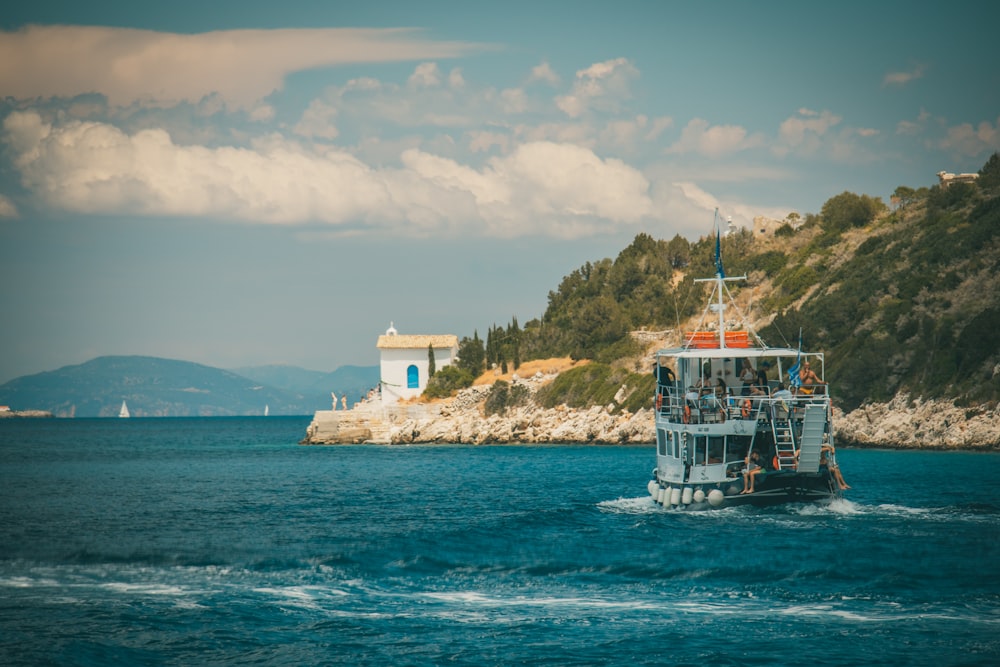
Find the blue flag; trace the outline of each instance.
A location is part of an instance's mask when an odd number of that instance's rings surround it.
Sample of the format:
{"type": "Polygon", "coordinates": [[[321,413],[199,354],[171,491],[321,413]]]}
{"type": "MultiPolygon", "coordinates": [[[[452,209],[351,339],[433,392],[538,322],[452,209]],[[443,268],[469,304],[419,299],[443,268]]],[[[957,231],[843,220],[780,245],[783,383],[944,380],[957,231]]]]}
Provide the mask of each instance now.
{"type": "Polygon", "coordinates": [[[795,364],[788,370],[789,378],[789,383],[791,387],[798,388],[802,386],[802,382],[800,376],[802,337],[802,332],[800,328],[798,352],[795,364]]]}
{"type": "Polygon", "coordinates": [[[721,230],[717,228],[717,236],[715,252],[715,264],[718,276],[722,279],[725,275],[721,257],[721,230]]]}

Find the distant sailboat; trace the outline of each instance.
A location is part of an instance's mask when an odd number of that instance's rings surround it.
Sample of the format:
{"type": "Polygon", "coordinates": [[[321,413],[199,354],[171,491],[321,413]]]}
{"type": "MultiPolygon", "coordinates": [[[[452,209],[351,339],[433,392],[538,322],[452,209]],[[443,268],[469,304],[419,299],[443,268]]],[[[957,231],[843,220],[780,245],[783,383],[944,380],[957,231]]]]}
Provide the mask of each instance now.
{"type": "Polygon", "coordinates": [[[264,414],[265,417],[269,415],[269,407],[266,403],[265,407],[264,414]]]}
{"type": "Polygon", "coordinates": [[[121,418],[130,418],[130,413],[127,406],[126,402],[123,400],[121,408],[118,417],[121,418]]]}

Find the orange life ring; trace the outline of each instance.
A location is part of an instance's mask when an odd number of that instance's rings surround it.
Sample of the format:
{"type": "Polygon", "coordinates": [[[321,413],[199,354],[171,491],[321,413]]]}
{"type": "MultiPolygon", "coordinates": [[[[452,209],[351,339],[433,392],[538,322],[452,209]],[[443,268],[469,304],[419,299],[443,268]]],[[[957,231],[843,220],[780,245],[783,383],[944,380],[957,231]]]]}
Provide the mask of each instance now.
{"type": "Polygon", "coordinates": [[[743,402],[741,413],[743,418],[746,419],[750,417],[752,410],[752,405],[751,400],[747,399],[743,402]]]}
{"type": "Polygon", "coordinates": [[[658,393],[657,392],[655,404],[657,412],[659,412],[662,406],[662,394],[658,393]]]}
{"type": "Polygon", "coordinates": [[[683,413],[683,423],[687,424],[690,423],[691,413],[691,409],[689,405],[685,405],[683,413]]]}

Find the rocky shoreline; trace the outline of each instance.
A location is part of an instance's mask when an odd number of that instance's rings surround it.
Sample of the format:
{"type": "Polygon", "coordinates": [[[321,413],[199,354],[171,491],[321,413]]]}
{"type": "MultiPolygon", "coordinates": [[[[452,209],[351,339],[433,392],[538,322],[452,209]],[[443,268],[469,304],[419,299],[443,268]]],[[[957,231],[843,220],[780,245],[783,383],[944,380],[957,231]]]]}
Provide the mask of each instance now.
{"type": "Polygon", "coordinates": [[[1000,451],[1000,408],[977,407],[959,408],[952,401],[912,399],[902,393],[887,403],[868,404],[847,414],[835,415],[838,443],[845,446],[911,449],[967,450],[1000,451]]]}
{"type": "Polygon", "coordinates": [[[0,410],[0,419],[5,418],[53,418],[53,413],[49,411],[39,410],[0,410]]]}
{"type": "MultiPolygon", "coordinates": [[[[483,404],[491,389],[490,385],[480,385],[463,390],[453,399],[412,411],[402,408],[385,413],[371,410],[372,418],[383,422],[380,438],[367,437],[375,428],[354,428],[349,438],[337,437],[334,431],[320,429],[318,412],[302,444],[335,444],[345,442],[380,442],[386,444],[584,444],[642,444],[655,442],[654,414],[651,409],[617,412],[614,405],[576,409],[566,407],[546,408],[531,405],[510,409],[503,415],[484,415],[483,404]]],[[[838,410],[835,419],[838,445],[850,447],[1000,451],[1000,410],[956,408],[950,401],[925,401],[899,396],[887,404],[870,404],[846,414],[838,410]]],[[[532,378],[518,380],[532,393],[552,379],[540,373],[532,378]]]]}

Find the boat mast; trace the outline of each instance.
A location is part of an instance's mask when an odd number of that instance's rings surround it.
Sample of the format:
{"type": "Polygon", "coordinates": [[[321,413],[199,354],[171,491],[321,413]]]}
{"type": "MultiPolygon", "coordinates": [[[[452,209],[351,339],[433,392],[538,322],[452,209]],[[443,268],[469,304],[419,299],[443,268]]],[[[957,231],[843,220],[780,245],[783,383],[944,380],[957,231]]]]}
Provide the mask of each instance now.
{"type": "Polygon", "coordinates": [[[721,256],[721,230],[718,223],[719,215],[718,208],[716,208],[714,225],[716,229],[716,243],[715,256],[716,274],[714,278],[694,279],[694,283],[712,281],[716,282],[717,300],[716,308],[718,315],[718,322],[719,344],[720,349],[726,349],[725,334],[725,310],[726,306],[724,297],[725,285],[726,281],[746,280],[746,275],[726,278],[721,256]]]}

